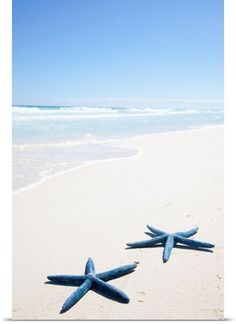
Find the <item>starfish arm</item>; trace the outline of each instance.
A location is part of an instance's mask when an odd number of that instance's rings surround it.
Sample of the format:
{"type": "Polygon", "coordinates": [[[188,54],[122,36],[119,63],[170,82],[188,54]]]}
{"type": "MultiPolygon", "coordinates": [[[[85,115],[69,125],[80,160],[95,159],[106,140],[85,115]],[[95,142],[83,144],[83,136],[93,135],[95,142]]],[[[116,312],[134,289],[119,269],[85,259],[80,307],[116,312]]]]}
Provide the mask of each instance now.
{"type": "Polygon", "coordinates": [[[157,235],[163,236],[161,235],[166,235],[167,233],[163,231],[149,225],[147,225],[147,228],[153,233],[157,235]]]}
{"type": "Polygon", "coordinates": [[[179,236],[175,236],[175,237],[177,241],[178,242],[189,246],[195,248],[201,247],[204,248],[212,248],[216,245],[214,245],[210,243],[199,241],[194,240],[186,238],[179,236]]]}
{"type": "Polygon", "coordinates": [[[85,275],[86,275],[90,273],[94,273],[95,271],[95,266],[93,261],[92,258],[88,258],[85,268],[85,275]]]}
{"type": "Polygon", "coordinates": [[[93,290],[98,293],[107,298],[110,299],[117,301],[121,303],[129,303],[129,297],[123,292],[117,288],[103,281],[96,277],[93,280],[93,290]]]}
{"type": "Polygon", "coordinates": [[[79,285],[85,281],[86,280],[86,276],[84,275],[80,276],[76,275],[50,275],[46,277],[48,278],[47,279],[51,281],[52,283],[66,285],[66,284],[71,285],[75,285],[75,286],[79,285]]]}
{"type": "Polygon", "coordinates": [[[143,247],[147,247],[155,245],[157,243],[163,242],[166,238],[167,235],[163,235],[163,236],[154,237],[154,238],[147,240],[135,242],[129,243],[126,244],[129,246],[135,248],[143,247]]]}
{"type": "Polygon", "coordinates": [[[188,230],[190,231],[180,232],[176,232],[175,235],[180,236],[186,237],[186,238],[190,237],[194,235],[198,232],[198,227],[195,227],[195,228],[188,230]]]}
{"type": "Polygon", "coordinates": [[[65,302],[63,305],[61,310],[60,313],[64,313],[67,311],[81,299],[90,289],[92,285],[92,283],[91,279],[86,279],[84,283],[77,289],[74,292],[65,302]]]}
{"type": "Polygon", "coordinates": [[[145,234],[146,234],[153,238],[153,237],[157,237],[157,234],[152,233],[148,232],[145,232],[145,234]]]}
{"type": "Polygon", "coordinates": [[[113,269],[108,271],[96,274],[96,276],[100,279],[104,281],[107,281],[115,279],[123,276],[127,274],[132,273],[137,266],[137,264],[133,263],[134,264],[130,264],[113,269]]]}
{"type": "Polygon", "coordinates": [[[169,235],[166,241],[163,253],[163,262],[167,262],[169,260],[171,253],[173,247],[175,242],[174,241],[174,235],[169,235]]]}

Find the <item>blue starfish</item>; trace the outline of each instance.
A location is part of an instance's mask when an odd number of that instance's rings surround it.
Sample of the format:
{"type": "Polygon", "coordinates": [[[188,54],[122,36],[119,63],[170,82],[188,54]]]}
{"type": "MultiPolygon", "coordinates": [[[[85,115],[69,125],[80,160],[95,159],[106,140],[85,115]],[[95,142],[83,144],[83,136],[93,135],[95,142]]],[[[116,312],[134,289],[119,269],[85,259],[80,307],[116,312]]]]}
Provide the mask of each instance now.
{"type": "Polygon", "coordinates": [[[107,283],[107,281],[112,280],[133,272],[138,265],[134,263],[122,266],[105,272],[99,273],[95,273],[95,268],[93,260],[89,258],[86,264],[85,269],[85,275],[51,275],[46,277],[51,281],[46,283],[58,285],[73,286],[79,286],[79,288],[71,295],[69,297],[65,302],[62,307],[60,313],[64,313],[67,311],[81,299],[90,289],[98,293],[107,298],[117,301],[121,303],[129,303],[129,298],[126,294],[115,287],[107,283]]]}
{"type": "Polygon", "coordinates": [[[152,232],[144,232],[151,237],[151,239],[132,243],[127,243],[128,247],[135,248],[152,247],[157,245],[155,244],[161,243],[164,245],[163,258],[163,262],[167,262],[169,260],[171,253],[173,247],[179,243],[188,246],[193,249],[202,248],[206,249],[215,247],[214,245],[209,243],[193,240],[188,238],[197,233],[199,227],[196,227],[188,231],[182,232],[171,233],[167,233],[151,226],[147,225],[147,228],[152,232]]]}

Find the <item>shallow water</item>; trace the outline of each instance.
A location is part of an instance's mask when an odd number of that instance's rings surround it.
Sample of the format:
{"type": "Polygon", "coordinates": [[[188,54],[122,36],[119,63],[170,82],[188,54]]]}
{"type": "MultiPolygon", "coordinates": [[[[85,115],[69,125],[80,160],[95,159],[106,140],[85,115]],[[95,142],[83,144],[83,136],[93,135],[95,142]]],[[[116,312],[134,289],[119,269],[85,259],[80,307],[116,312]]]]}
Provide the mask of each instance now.
{"type": "Polygon", "coordinates": [[[224,118],[223,109],[218,108],[204,109],[180,108],[176,109],[170,108],[159,109],[147,108],[122,108],[82,107],[46,107],[18,106],[13,108],[13,190],[16,191],[41,181],[47,177],[93,161],[133,156],[139,151],[135,148],[120,147],[115,144],[118,139],[164,132],[168,132],[199,127],[222,124],[224,118]]]}

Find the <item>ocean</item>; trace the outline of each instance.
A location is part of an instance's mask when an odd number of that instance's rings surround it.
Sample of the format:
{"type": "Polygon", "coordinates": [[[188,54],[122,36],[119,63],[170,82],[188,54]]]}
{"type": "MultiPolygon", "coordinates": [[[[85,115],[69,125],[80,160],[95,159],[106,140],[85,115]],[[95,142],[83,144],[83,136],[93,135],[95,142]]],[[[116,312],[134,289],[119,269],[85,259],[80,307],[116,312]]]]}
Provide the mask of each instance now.
{"type": "Polygon", "coordinates": [[[13,191],[15,192],[37,184],[51,176],[86,164],[101,160],[132,157],[139,153],[139,149],[135,147],[127,148],[117,144],[117,140],[128,138],[154,134],[223,124],[224,120],[223,108],[182,108],[152,108],[100,107],[70,107],[48,106],[13,106],[13,191]]]}

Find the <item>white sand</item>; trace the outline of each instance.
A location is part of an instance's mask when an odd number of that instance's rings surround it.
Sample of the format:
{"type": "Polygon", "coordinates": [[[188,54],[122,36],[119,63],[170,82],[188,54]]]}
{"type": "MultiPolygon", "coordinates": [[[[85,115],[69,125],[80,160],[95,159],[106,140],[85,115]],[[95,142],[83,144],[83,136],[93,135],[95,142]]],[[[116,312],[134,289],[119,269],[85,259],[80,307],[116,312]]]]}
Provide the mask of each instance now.
{"type": "Polygon", "coordinates": [[[13,276],[13,319],[223,319],[223,127],[211,128],[156,135],[124,141],[120,145],[137,146],[142,149],[142,154],[135,158],[101,162],[49,179],[39,186],[14,195],[13,202],[14,267],[13,276]],[[90,291],[78,304],[64,314],[59,314],[62,304],[75,288],[69,287],[45,285],[47,274],[83,274],[85,262],[89,256],[93,257],[98,272],[135,261],[140,262],[134,273],[110,282],[127,293],[131,300],[129,304],[121,304],[108,300],[90,291]],[[144,234],[146,223],[167,231],[182,231],[199,225],[199,232],[194,238],[217,244],[213,253],[174,248],[170,260],[164,265],[162,261],[163,248],[154,248],[125,250],[126,242],[149,238],[144,234]]]}

